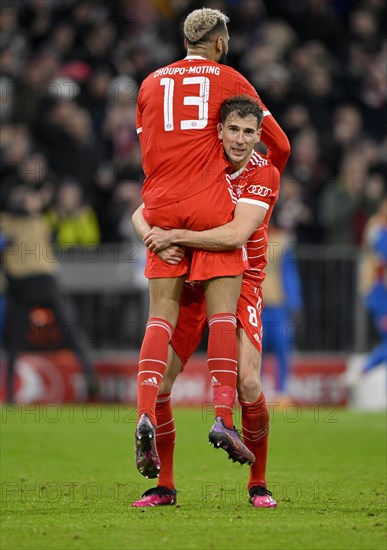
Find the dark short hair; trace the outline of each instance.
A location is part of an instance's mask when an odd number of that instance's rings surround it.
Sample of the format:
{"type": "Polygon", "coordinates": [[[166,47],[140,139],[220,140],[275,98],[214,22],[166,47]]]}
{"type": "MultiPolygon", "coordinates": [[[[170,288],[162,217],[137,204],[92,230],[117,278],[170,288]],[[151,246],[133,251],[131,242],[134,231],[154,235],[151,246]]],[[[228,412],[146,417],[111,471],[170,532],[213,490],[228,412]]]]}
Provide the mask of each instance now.
{"type": "Polygon", "coordinates": [[[221,122],[224,123],[229,115],[234,112],[240,117],[244,118],[249,115],[253,115],[257,120],[258,124],[258,128],[260,128],[264,117],[262,109],[258,101],[253,98],[249,96],[241,95],[236,96],[224,100],[221,106],[221,122]]]}

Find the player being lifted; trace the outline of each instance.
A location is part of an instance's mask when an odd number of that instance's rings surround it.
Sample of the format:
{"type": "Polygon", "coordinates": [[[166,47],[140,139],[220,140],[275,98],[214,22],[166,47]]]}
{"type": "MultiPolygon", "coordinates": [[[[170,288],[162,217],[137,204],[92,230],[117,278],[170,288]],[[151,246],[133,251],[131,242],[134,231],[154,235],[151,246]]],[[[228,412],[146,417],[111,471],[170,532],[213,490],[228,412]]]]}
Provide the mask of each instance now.
{"type": "MultiPolygon", "coordinates": [[[[236,206],[234,220],[220,227],[200,232],[181,229],[166,231],[155,227],[151,230],[142,217],[140,208],[133,216],[134,225],[148,247],[156,252],[165,251],[172,245],[182,245],[190,247],[201,247],[208,250],[240,248],[247,240],[246,246],[250,268],[243,274],[242,288],[237,308],[239,357],[238,364],[238,395],[242,410],[242,433],[247,446],[254,455],[255,461],[251,467],[248,488],[252,504],[256,507],[276,507],[276,503],[266,485],[266,465],[268,448],[269,416],[261,386],[260,375],[262,348],[262,331],[261,314],[263,303],[261,286],[265,276],[268,223],[279,192],[279,172],[267,158],[254,150],[254,146],[260,139],[263,114],[258,102],[246,96],[237,96],[224,101],[221,110],[221,122],[218,126],[218,136],[222,141],[225,153],[232,166],[232,173],[228,176],[236,197],[236,206]]],[[[206,326],[206,315],[203,290],[200,286],[185,284],[183,291],[178,322],[173,338],[169,364],[161,385],[156,407],[157,431],[157,445],[161,460],[161,470],[157,487],[147,491],[133,506],[155,506],[173,504],[176,500],[173,471],[173,459],[175,435],[174,423],[170,400],[173,383],[186,362],[198,346],[206,326]]],[[[227,445],[235,435],[230,431],[221,429],[227,445]]],[[[212,387],[218,387],[218,372],[211,370],[212,387]]],[[[219,428],[216,421],[214,431],[219,428]]],[[[237,457],[229,453],[231,458],[237,457]]]]}
{"type": "MultiPolygon", "coordinates": [[[[233,217],[234,203],[227,187],[226,176],[227,164],[216,131],[221,104],[224,99],[240,93],[258,98],[256,91],[243,76],[231,68],[221,64],[227,54],[229,37],[227,27],[228,18],[221,11],[203,8],[190,13],[183,24],[187,57],[168,66],[157,70],[144,80],[139,93],[137,109],[137,130],[140,140],[145,178],[143,190],[144,209],[143,214],[149,225],[169,229],[180,227],[195,231],[202,231],[230,222],[233,217]]],[[[155,442],[156,416],[155,412],[156,400],[167,364],[168,347],[176,325],[182,288],[188,273],[192,280],[202,281],[206,299],[206,313],[209,326],[208,363],[218,382],[214,389],[215,416],[218,420],[211,431],[213,440],[225,448],[224,439],[233,429],[232,409],[235,401],[237,372],[236,309],[244,267],[241,249],[216,252],[196,249],[186,253],[182,261],[167,264],[152,250],[148,250],[145,275],[149,278],[150,309],[149,318],[140,354],[137,383],[138,421],[136,432],[136,465],[142,476],[154,478],[159,474],[160,463],[155,442]]],[[[272,116],[265,116],[261,138],[271,151],[280,151],[277,163],[285,163],[289,153],[289,142],[272,116]]],[[[227,446],[227,452],[234,452],[240,462],[250,462],[255,459],[234,430],[232,439],[227,446]]],[[[263,107],[266,115],[271,114],[263,107]]]]}

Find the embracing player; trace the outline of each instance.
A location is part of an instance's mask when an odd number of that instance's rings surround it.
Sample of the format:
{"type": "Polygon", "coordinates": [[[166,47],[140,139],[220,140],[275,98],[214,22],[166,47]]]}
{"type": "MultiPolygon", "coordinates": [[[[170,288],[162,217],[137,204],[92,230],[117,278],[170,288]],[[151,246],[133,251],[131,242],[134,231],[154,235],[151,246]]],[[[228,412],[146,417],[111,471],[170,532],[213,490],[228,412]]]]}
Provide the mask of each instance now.
{"type": "MultiPolygon", "coordinates": [[[[233,221],[217,228],[199,232],[182,229],[163,230],[155,227],[146,234],[148,227],[142,218],[140,210],[134,215],[133,223],[149,248],[156,252],[166,251],[171,245],[176,245],[213,250],[241,248],[245,241],[250,268],[243,275],[242,288],[237,308],[239,357],[238,362],[238,395],[242,410],[242,430],[245,443],[255,457],[255,463],[251,466],[248,487],[251,503],[256,507],[275,507],[276,503],[266,485],[266,467],[268,447],[269,417],[264,395],[261,388],[260,375],[262,348],[262,328],[261,315],[263,303],[261,286],[265,276],[268,223],[279,192],[279,172],[268,158],[254,151],[254,146],[260,139],[263,114],[258,101],[246,96],[236,96],[223,102],[221,110],[221,122],[218,126],[218,136],[222,141],[225,153],[232,166],[232,173],[228,176],[235,195],[236,207],[233,221]]],[[[173,472],[173,459],[175,432],[173,417],[170,401],[172,387],[177,375],[199,344],[206,325],[206,314],[203,291],[199,285],[185,284],[181,300],[178,323],[172,341],[171,357],[160,390],[156,405],[157,429],[157,445],[161,461],[161,470],[157,488],[148,490],[134,506],[153,506],[173,504],[176,500],[173,472]]],[[[211,376],[213,388],[218,388],[218,372],[212,369],[211,376]]],[[[222,429],[226,445],[234,438],[231,431],[222,429]]],[[[216,423],[221,427],[222,420],[218,418],[216,423]]],[[[231,458],[237,459],[237,455],[229,453],[231,458]]]]}
{"type": "MultiPolygon", "coordinates": [[[[206,230],[232,221],[235,204],[227,189],[226,174],[227,164],[216,131],[221,103],[225,98],[242,93],[259,99],[254,87],[235,70],[222,64],[228,51],[229,34],[227,28],[228,18],[218,10],[203,8],[189,13],[184,24],[184,34],[187,57],[155,71],[144,80],[139,93],[136,124],[141,146],[143,166],[146,177],[143,188],[144,216],[149,225],[167,228],[182,227],[196,231],[206,230]]],[[[140,355],[137,383],[138,423],[136,429],[136,465],[142,476],[156,478],[160,467],[155,440],[156,418],[155,410],[157,397],[167,365],[168,348],[177,321],[181,291],[188,274],[192,279],[202,281],[206,298],[207,316],[209,328],[208,360],[211,371],[216,371],[219,385],[214,390],[215,415],[223,420],[211,430],[221,446],[226,432],[220,433],[223,428],[233,432],[233,437],[226,448],[240,452],[237,460],[250,463],[254,458],[233,428],[232,409],[235,401],[237,373],[236,309],[244,267],[241,249],[218,252],[200,248],[186,254],[181,262],[165,263],[152,250],[148,250],[145,273],[149,280],[150,312],[140,355]]],[[[289,154],[289,144],[285,135],[269,112],[264,108],[266,117],[262,127],[262,139],[271,151],[281,151],[276,162],[285,162],[289,154]]]]}

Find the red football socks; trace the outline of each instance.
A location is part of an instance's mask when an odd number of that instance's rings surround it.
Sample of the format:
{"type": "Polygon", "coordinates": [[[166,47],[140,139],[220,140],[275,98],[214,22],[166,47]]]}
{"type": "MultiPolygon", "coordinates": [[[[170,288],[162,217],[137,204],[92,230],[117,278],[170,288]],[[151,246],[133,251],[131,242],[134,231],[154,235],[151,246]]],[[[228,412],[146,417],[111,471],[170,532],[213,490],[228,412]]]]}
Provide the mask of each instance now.
{"type": "Polygon", "coordinates": [[[161,467],[157,485],[165,487],[173,491],[174,487],[174,471],[173,466],[175,442],[176,433],[171,403],[171,393],[159,395],[156,402],[156,418],[157,422],[156,439],[156,444],[158,453],[161,463],[161,467]]]}
{"type": "Polygon", "coordinates": [[[172,337],[174,329],[171,324],[162,319],[154,318],[150,318],[147,323],[146,330],[140,353],[139,364],[139,369],[137,379],[137,394],[138,416],[146,412],[152,423],[156,426],[155,406],[160,384],[167,366],[168,352],[168,345],[172,337]]]}
{"type": "Polygon", "coordinates": [[[233,418],[232,413],[235,402],[236,393],[237,371],[237,351],[236,328],[236,319],[235,315],[227,313],[222,313],[211,316],[208,320],[209,327],[208,350],[208,365],[210,372],[213,391],[213,396],[215,411],[215,417],[221,416],[226,427],[233,428],[233,418]]]}
{"type": "Polygon", "coordinates": [[[242,431],[244,443],[254,455],[256,459],[255,463],[250,467],[250,477],[248,485],[249,490],[254,486],[260,485],[266,487],[266,469],[268,449],[269,425],[269,413],[266,404],[264,393],[262,391],[257,401],[251,403],[239,400],[242,410],[242,431]]]}

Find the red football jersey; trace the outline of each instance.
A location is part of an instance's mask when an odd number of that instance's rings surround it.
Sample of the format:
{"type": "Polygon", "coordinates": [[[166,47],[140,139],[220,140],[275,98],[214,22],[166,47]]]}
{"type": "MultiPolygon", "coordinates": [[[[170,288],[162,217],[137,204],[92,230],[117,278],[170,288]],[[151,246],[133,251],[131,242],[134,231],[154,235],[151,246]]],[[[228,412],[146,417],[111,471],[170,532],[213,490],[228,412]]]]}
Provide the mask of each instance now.
{"type": "Polygon", "coordinates": [[[244,168],[228,176],[229,180],[232,185],[239,202],[246,202],[250,204],[256,204],[265,208],[267,212],[262,223],[250,237],[246,243],[246,249],[250,268],[244,272],[243,279],[243,284],[253,284],[257,286],[261,285],[265,277],[264,269],[267,263],[266,254],[268,243],[267,229],[273,208],[278,198],[279,192],[280,178],[278,170],[273,166],[269,159],[257,152],[253,152],[252,157],[244,168]]]}
{"type": "MultiPolygon", "coordinates": [[[[227,164],[224,157],[222,145],[217,134],[217,125],[220,121],[220,108],[223,101],[229,97],[242,94],[252,96],[260,101],[254,87],[239,73],[230,67],[206,59],[200,56],[189,56],[184,59],[157,70],[148,76],[142,84],[138,97],[136,126],[141,145],[143,168],[146,177],[143,188],[143,200],[148,209],[164,206],[194,195],[208,188],[220,178],[226,182],[225,175],[227,164]]],[[[263,127],[262,141],[265,142],[265,128],[263,127]]],[[[269,114],[264,105],[260,102],[265,114],[269,114]]]]}

